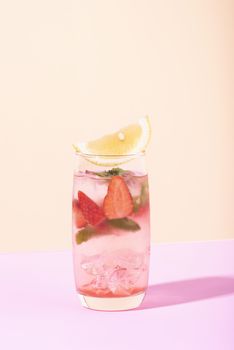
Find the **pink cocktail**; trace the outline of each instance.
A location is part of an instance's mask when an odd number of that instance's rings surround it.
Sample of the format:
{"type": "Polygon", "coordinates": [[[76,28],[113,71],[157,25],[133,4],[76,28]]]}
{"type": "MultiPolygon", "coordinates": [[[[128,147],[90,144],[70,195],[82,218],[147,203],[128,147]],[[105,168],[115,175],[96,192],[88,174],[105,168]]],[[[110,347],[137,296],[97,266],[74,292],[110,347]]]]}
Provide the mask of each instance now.
{"type": "Polygon", "coordinates": [[[78,165],[74,173],[73,194],[73,246],[74,268],[76,287],[83,305],[94,309],[105,310],[120,310],[134,308],[140,305],[143,299],[148,282],[150,239],[149,201],[148,178],[144,168],[144,152],[134,157],[125,157],[124,162],[120,167],[101,167],[93,164],[92,159],[88,159],[82,155],[77,155],[78,165]]]}

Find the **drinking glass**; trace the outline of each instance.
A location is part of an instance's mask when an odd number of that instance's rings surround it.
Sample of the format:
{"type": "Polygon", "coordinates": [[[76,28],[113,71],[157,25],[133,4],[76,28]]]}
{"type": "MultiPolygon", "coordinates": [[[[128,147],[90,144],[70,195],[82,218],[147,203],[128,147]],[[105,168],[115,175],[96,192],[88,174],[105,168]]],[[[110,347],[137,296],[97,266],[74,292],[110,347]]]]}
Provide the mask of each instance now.
{"type": "Polygon", "coordinates": [[[125,310],[138,307],[143,300],[148,283],[150,246],[150,214],[148,178],[145,163],[145,152],[132,155],[112,156],[91,155],[79,153],[75,153],[75,164],[73,185],[72,216],[72,236],[74,271],[76,289],[83,306],[97,310],[125,310]]]}

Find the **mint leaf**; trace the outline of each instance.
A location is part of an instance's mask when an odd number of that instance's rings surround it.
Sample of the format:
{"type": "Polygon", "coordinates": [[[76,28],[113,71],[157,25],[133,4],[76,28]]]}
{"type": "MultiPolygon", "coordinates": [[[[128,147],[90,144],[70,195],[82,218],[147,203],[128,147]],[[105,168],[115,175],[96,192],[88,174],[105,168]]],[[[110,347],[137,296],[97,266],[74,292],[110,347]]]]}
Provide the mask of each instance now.
{"type": "Polygon", "coordinates": [[[140,196],[135,196],[137,197],[133,197],[133,212],[136,213],[139,209],[141,205],[141,200],[140,196]]]}
{"type": "Polygon", "coordinates": [[[118,167],[116,168],[112,168],[112,169],[107,171],[107,173],[111,176],[115,176],[124,174],[124,173],[127,171],[122,169],[118,167]]]}
{"type": "Polygon", "coordinates": [[[76,243],[79,244],[80,244],[88,240],[97,233],[95,229],[96,228],[90,227],[92,226],[88,226],[83,229],[79,230],[76,234],[76,243]]]}
{"type": "Polygon", "coordinates": [[[105,171],[101,172],[91,172],[94,174],[100,177],[108,177],[120,175],[123,175],[129,172],[127,171],[122,169],[117,167],[118,168],[113,168],[110,170],[105,171]]]}
{"type": "Polygon", "coordinates": [[[118,228],[123,230],[132,231],[136,231],[140,229],[140,225],[131,219],[127,218],[121,218],[119,219],[111,219],[107,221],[109,225],[114,226],[112,227],[118,228]]]}
{"type": "Polygon", "coordinates": [[[148,181],[146,181],[142,184],[140,196],[140,200],[141,206],[143,206],[148,202],[149,198],[149,194],[148,181]]]}
{"type": "Polygon", "coordinates": [[[145,206],[145,205],[149,200],[149,196],[148,181],[146,181],[142,184],[140,194],[141,195],[133,197],[133,212],[136,213],[140,208],[141,207],[145,206]]]}
{"type": "Polygon", "coordinates": [[[106,224],[106,230],[103,231],[90,225],[89,225],[82,229],[77,232],[75,238],[78,245],[83,243],[87,241],[93,237],[97,235],[101,235],[105,234],[110,233],[112,232],[110,226],[113,228],[116,228],[128,231],[135,231],[140,230],[140,226],[136,222],[131,219],[127,218],[121,218],[119,219],[113,219],[107,220],[103,223],[106,224]]]}

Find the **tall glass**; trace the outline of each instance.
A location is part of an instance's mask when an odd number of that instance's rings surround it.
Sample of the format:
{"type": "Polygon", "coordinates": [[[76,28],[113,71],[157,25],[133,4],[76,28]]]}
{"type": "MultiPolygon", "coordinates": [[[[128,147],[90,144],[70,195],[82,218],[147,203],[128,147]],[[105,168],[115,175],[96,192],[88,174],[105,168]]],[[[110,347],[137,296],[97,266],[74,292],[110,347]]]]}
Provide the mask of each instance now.
{"type": "Polygon", "coordinates": [[[148,283],[150,244],[150,215],[148,179],[145,164],[145,154],[142,152],[138,154],[125,156],[109,156],[101,157],[97,155],[75,154],[75,169],[74,173],[72,210],[73,214],[72,233],[74,271],[76,287],[83,306],[98,310],[125,310],[138,307],[143,300],[148,283]]]}

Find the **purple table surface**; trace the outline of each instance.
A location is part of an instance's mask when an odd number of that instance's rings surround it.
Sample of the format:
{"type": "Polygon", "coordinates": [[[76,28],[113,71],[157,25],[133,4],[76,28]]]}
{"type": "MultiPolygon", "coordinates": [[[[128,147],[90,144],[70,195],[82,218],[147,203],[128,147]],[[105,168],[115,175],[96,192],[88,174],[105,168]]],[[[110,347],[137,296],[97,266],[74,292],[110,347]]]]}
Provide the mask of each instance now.
{"type": "Polygon", "coordinates": [[[70,251],[0,254],[0,349],[5,350],[11,349],[38,350],[52,349],[59,350],[81,350],[158,349],[203,350],[212,349],[229,350],[234,349],[234,240],[225,241],[167,244],[152,245],[150,280],[150,287],[141,307],[132,311],[118,312],[101,312],[82,308],[74,287],[72,264],[72,256],[70,251]]]}

